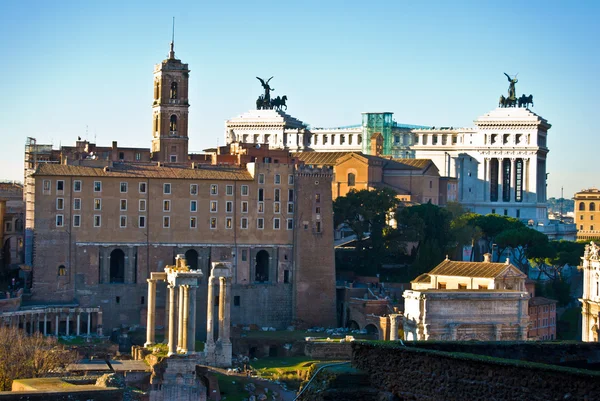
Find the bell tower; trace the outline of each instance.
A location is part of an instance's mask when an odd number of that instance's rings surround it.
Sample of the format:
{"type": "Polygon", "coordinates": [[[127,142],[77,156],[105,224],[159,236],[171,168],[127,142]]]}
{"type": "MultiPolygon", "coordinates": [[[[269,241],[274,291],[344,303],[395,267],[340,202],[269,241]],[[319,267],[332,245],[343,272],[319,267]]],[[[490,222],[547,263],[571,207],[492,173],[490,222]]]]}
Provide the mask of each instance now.
{"type": "Polygon", "coordinates": [[[188,90],[189,72],[188,65],[175,58],[174,41],[172,40],[168,57],[160,63],[155,65],[154,72],[153,90],[154,98],[152,109],[152,160],[156,161],[177,163],[186,162],[188,158],[188,111],[189,107],[188,96],[188,90]]]}

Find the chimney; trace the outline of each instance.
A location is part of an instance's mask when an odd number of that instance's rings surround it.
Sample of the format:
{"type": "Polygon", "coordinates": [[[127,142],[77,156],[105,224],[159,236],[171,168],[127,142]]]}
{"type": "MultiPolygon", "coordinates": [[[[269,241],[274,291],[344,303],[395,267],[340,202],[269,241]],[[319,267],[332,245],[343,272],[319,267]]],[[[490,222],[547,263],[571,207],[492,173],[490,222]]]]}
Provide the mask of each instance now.
{"type": "Polygon", "coordinates": [[[491,261],[491,255],[490,253],[486,253],[482,256],[484,256],[484,258],[483,262],[486,263],[490,263],[491,261]]]}

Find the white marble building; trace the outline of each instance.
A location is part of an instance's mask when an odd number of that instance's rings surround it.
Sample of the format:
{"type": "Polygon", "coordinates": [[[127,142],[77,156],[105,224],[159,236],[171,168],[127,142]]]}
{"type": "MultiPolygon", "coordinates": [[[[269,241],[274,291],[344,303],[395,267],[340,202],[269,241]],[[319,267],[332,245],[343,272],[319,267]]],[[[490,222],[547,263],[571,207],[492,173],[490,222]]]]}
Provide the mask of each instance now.
{"type": "Polygon", "coordinates": [[[583,262],[581,268],[583,271],[583,292],[582,296],[579,300],[582,304],[582,341],[595,342],[599,342],[600,324],[600,247],[592,241],[590,244],[585,246],[585,252],[582,258],[583,262]]]}

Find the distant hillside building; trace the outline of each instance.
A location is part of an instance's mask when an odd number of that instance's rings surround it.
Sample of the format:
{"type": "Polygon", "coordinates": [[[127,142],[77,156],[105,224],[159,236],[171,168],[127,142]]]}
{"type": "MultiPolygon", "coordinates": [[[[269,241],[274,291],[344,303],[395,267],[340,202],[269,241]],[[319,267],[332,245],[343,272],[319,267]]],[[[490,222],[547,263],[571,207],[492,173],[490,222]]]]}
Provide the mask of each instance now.
{"type": "Polygon", "coordinates": [[[482,341],[527,340],[529,320],[528,311],[529,296],[525,287],[526,276],[514,266],[508,263],[492,263],[488,253],[484,262],[464,262],[445,260],[428,273],[423,274],[411,282],[412,289],[404,291],[405,305],[403,320],[405,340],[478,340],[482,341]]]}
{"type": "Polygon", "coordinates": [[[576,193],[574,197],[575,203],[575,223],[577,227],[577,240],[587,240],[600,239],[600,191],[596,188],[590,188],[576,193]]]}

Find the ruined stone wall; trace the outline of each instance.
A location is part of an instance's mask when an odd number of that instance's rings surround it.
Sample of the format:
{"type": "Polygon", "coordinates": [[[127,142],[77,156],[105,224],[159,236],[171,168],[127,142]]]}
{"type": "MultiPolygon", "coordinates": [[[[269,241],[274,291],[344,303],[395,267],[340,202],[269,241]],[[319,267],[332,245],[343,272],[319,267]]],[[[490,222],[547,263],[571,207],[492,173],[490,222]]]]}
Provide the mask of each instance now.
{"type": "Polygon", "coordinates": [[[458,354],[407,347],[395,344],[354,342],[352,346],[353,350],[353,365],[369,374],[372,385],[384,391],[389,391],[401,399],[422,400],[513,400],[542,401],[558,399],[581,400],[600,399],[600,373],[526,362],[462,354],[458,354]]]}
{"type": "Polygon", "coordinates": [[[305,343],[304,352],[306,356],[317,359],[332,359],[349,360],[352,355],[351,342],[342,343],[338,342],[321,342],[309,341],[305,343]]]}

